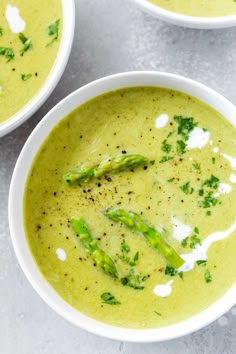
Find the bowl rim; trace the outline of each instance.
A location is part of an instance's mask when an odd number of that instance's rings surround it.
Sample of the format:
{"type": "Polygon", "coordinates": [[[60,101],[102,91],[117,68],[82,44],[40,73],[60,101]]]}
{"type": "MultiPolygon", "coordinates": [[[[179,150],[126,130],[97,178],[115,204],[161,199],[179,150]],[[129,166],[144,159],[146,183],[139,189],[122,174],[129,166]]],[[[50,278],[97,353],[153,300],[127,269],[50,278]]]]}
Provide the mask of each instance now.
{"type": "Polygon", "coordinates": [[[190,16],[175,12],[167,10],[146,0],[131,0],[134,2],[140,7],[147,12],[152,15],[160,19],[176,25],[190,28],[207,29],[228,28],[236,25],[236,14],[226,16],[212,17],[204,17],[190,16]]]}
{"type": "Polygon", "coordinates": [[[50,72],[43,84],[39,89],[35,95],[17,112],[7,120],[0,123],[0,137],[4,136],[12,131],[22,124],[34,114],[42,105],[47,99],[55,88],[59,81],[63,73],[68,62],[73,42],[75,26],[75,5],[74,0],[61,0],[62,4],[63,28],[60,43],[59,49],[55,60],[50,72]]]}
{"type": "Polygon", "coordinates": [[[23,196],[26,180],[33,160],[41,144],[46,138],[53,128],[60,120],[77,106],[103,93],[126,87],[149,86],[163,87],[176,89],[176,84],[187,89],[178,90],[192,95],[208,103],[213,98],[215,105],[211,106],[221,112],[227,110],[227,119],[236,127],[236,107],[220,94],[200,83],[184,77],[167,73],[148,71],[142,71],[140,72],[127,72],[108,76],[92,82],[84,86],[73,92],[61,101],[53,108],[45,116],[35,128],[26,142],[18,158],[13,174],[10,186],[8,206],[9,224],[10,232],[15,252],[22,269],[31,284],[35,290],[44,300],[50,307],[65,319],[81,328],[98,335],[112,339],[139,343],[164,341],[180,337],[191,333],[206,326],[221,316],[236,304],[236,285],[233,285],[225,294],[206,309],[184,321],[168,326],[155,329],[132,329],[117,327],[100,322],[91,318],[77,310],[63,300],[50,285],[40,272],[37,266],[26,239],[23,223],[23,196]],[[194,95],[193,92],[200,93],[194,95]]]}

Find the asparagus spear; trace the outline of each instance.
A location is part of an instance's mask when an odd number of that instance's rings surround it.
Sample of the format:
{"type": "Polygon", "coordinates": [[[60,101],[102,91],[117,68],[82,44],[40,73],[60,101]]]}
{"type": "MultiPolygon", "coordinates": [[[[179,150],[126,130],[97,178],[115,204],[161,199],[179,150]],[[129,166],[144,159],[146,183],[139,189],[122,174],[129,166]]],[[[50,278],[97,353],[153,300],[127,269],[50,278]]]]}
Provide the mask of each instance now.
{"type": "Polygon", "coordinates": [[[177,269],[182,265],[183,265],[184,261],[170,245],[166,242],[161,234],[151,226],[150,226],[145,222],[142,219],[138,214],[132,212],[128,212],[122,209],[116,208],[112,209],[108,209],[103,213],[112,220],[116,222],[120,222],[124,224],[134,231],[137,232],[141,232],[149,242],[151,246],[157,249],[167,261],[172,266],[177,269]]]}
{"type": "Polygon", "coordinates": [[[128,169],[136,168],[137,167],[142,166],[148,163],[148,159],[141,155],[135,154],[130,155],[124,155],[110,158],[96,165],[87,166],[83,166],[79,169],[73,170],[64,175],[64,180],[70,185],[74,185],[83,182],[87,182],[91,179],[100,177],[110,173],[114,174],[122,171],[128,169]]]}
{"type": "Polygon", "coordinates": [[[111,276],[114,278],[118,278],[118,275],[117,270],[113,261],[108,254],[106,254],[103,250],[99,248],[96,241],[91,235],[86,225],[84,220],[81,218],[72,218],[71,221],[72,226],[78,237],[84,247],[86,251],[92,258],[95,262],[98,267],[103,270],[106,274],[111,276]]]}

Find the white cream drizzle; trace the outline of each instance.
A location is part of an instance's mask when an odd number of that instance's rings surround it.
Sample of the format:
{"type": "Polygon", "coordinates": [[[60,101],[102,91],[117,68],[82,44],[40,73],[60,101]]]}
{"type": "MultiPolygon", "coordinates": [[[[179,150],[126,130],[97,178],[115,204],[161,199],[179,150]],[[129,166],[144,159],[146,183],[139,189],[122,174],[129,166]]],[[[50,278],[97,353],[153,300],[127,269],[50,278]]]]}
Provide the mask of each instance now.
{"type": "Polygon", "coordinates": [[[231,192],[232,190],[232,186],[226,183],[221,182],[219,185],[218,190],[219,193],[222,194],[227,194],[231,192]]]}
{"type": "Polygon", "coordinates": [[[155,295],[163,298],[168,297],[172,292],[172,285],[174,281],[172,280],[171,280],[165,284],[156,285],[154,289],[153,290],[155,295]]]}
{"type": "Polygon", "coordinates": [[[173,237],[181,243],[184,239],[190,235],[192,231],[192,228],[188,225],[182,223],[174,216],[172,217],[173,231],[173,237]]]}
{"type": "Polygon", "coordinates": [[[215,153],[218,153],[219,151],[219,147],[215,147],[211,150],[215,153]]]}
{"type": "Polygon", "coordinates": [[[6,8],[5,15],[6,18],[9,26],[12,32],[15,33],[19,33],[24,31],[26,26],[26,24],[25,22],[20,15],[19,10],[18,8],[8,4],[6,8]]]}
{"type": "Polygon", "coordinates": [[[216,242],[223,239],[227,238],[230,234],[236,230],[236,221],[227,229],[228,230],[215,232],[209,235],[202,243],[202,245],[197,245],[195,249],[191,252],[187,254],[183,254],[180,256],[184,259],[185,263],[178,269],[178,271],[187,272],[193,269],[197,260],[207,260],[207,253],[210,246],[216,242]]]}
{"type": "Polygon", "coordinates": [[[155,127],[157,128],[161,128],[165,127],[168,122],[169,118],[170,117],[166,114],[161,114],[160,116],[156,118],[155,123],[155,127]]]}
{"type": "Polygon", "coordinates": [[[201,149],[205,147],[205,146],[208,142],[210,137],[210,133],[209,131],[205,131],[201,128],[199,127],[195,127],[190,133],[187,141],[186,148],[189,149],[194,149],[196,148],[201,149]]]}
{"type": "Polygon", "coordinates": [[[236,183],[236,174],[232,173],[231,172],[230,178],[230,182],[235,183],[236,183]]]}
{"type": "Polygon", "coordinates": [[[56,252],[58,259],[64,262],[65,261],[67,257],[66,253],[63,249],[59,248],[56,250],[56,252]]]}
{"type": "Polygon", "coordinates": [[[229,162],[233,170],[236,170],[236,158],[231,156],[224,153],[220,154],[229,162]]]}

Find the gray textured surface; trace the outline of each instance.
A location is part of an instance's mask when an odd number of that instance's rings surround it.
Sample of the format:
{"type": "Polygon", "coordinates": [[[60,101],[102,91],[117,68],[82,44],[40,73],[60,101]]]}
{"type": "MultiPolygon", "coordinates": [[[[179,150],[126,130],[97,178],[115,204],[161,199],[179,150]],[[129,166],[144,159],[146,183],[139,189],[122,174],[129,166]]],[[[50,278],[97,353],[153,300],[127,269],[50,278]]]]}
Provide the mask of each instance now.
{"type": "Polygon", "coordinates": [[[236,353],[236,307],[222,318],[203,330],[183,338],[165,343],[140,345],[116,342],[94,336],[81,330],[66,322],[51,310],[33,290],[20,269],[12,248],[7,221],[7,199],[11,175],[18,155],[30,132],[49,109],[73,90],[93,80],[112,73],[133,70],[158,70],[181,74],[200,81],[219,91],[236,104],[236,28],[217,31],[202,31],[179,28],[161,22],[143,13],[127,0],[76,0],[76,32],[73,50],[68,66],[57,88],[41,109],[27,122],[14,132],[0,140],[0,334],[0,354],[99,354],[103,353],[114,354],[149,354],[153,353],[168,354],[172,353],[185,354],[227,354],[236,353]]]}

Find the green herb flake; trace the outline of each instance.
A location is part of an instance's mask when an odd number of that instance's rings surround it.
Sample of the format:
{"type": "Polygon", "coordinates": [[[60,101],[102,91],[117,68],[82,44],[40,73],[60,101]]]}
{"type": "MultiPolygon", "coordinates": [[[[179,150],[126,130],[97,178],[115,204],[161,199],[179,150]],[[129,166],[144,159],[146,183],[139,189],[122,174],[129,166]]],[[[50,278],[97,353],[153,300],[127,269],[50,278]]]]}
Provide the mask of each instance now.
{"type": "Polygon", "coordinates": [[[128,275],[122,278],[121,279],[121,284],[124,286],[128,286],[136,290],[143,290],[144,288],[144,282],[145,282],[147,278],[146,276],[142,276],[136,273],[134,269],[130,269],[128,275]]]}
{"type": "Polygon", "coordinates": [[[139,252],[136,252],[135,257],[134,255],[133,261],[136,263],[139,259],[139,252]]]}
{"type": "Polygon", "coordinates": [[[206,213],[207,216],[211,216],[211,211],[209,209],[206,213]]]}
{"type": "Polygon", "coordinates": [[[165,275],[174,276],[176,275],[177,271],[173,266],[171,266],[167,265],[165,269],[165,275]]]}
{"type": "Polygon", "coordinates": [[[162,314],[154,310],[154,313],[158,315],[158,316],[162,316],[162,314]]]}
{"type": "Polygon", "coordinates": [[[212,280],[212,276],[209,270],[206,270],[204,274],[204,276],[206,283],[210,283],[212,280]]]}
{"type": "Polygon", "coordinates": [[[179,156],[183,155],[186,151],[186,146],[185,142],[181,140],[177,140],[176,145],[176,151],[179,156]]]}
{"type": "Polygon", "coordinates": [[[181,190],[186,194],[191,194],[195,191],[194,190],[191,186],[190,188],[190,182],[188,182],[186,183],[178,188],[180,188],[180,190],[181,190]]]}
{"type": "Polygon", "coordinates": [[[204,190],[202,189],[201,188],[198,192],[199,197],[200,196],[203,196],[204,194],[204,190]]]}
{"type": "Polygon", "coordinates": [[[177,272],[178,276],[182,279],[183,279],[183,272],[181,271],[182,272],[177,272]]]}
{"type": "Polygon", "coordinates": [[[121,248],[120,248],[122,253],[129,253],[130,252],[130,248],[125,241],[124,239],[121,244],[121,248]]]}
{"type": "Polygon", "coordinates": [[[218,178],[213,175],[211,175],[211,177],[204,182],[202,186],[206,186],[210,188],[217,189],[219,185],[220,181],[219,178],[218,178]]]}
{"type": "Polygon", "coordinates": [[[22,81],[26,81],[32,77],[32,74],[22,74],[21,77],[22,81]]]}
{"type": "Polygon", "coordinates": [[[169,153],[171,151],[172,147],[172,145],[167,143],[167,142],[166,138],[162,143],[162,145],[161,150],[166,153],[169,153]]]}
{"type": "Polygon", "coordinates": [[[57,41],[59,37],[59,33],[60,19],[57,19],[57,20],[48,26],[47,31],[48,35],[50,36],[54,36],[52,40],[46,45],[47,47],[52,45],[55,41],[57,41]]]}
{"type": "Polygon", "coordinates": [[[168,183],[172,183],[175,179],[174,177],[172,178],[167,180],[168,183]]]}
{"type": "Polygon", "coordinates": [[[212,164],[215,164],[215,160],[216,161],[215,157],[212,157],[212,164]]]}
{"type": "Polygon", "coordinates": [[[194,231],[196,234],[199,234],[199,229],[196,227],[195,226],[194,231]]]}
{"type": "Polygon", "coordinates": [[[14,59],[15,55],[12,49],[11,48],[1,47],[0,48],[0,56],[4,56],[7,60],[7,62],[9,62],[14,59]]]}
{"type": "Polygon", "coordinates": [[[197,172],[201,172],[201,167],[199,163],[196,162],[192,164],[192,165],[197,172]]]}
{"type": "Polygon", "coordinates": [[[191,249],[195,249],[197,245],[201,245],[201,240],[195,235],[194,235],[190,237],[190,243],[189,245],[191,249]]]}
{"type": "Polygon", "coordinates": [[[0,37],[3,36],[4,33],[3,28],[0,27],[0,37]]]}
{"type": "Polygon", "coordinates": [[[160,163],[164,163],[168,161],[173,159],[173,157],[169,156],[163,156],[159,162],[160,163]]]}
{"type": "Polygon", "coordinates": [[[120,302],[116,300],[114,296],[109,292],[106,292],[102,294],[101,297],[101,301],[102,299],[104,304],[105,303],[111,305],[115,305],[120,304],[120,302]]]}
{"type": "Polygon", "coordinates": [[[198,123],[194,122],[194,118],[190,117],[176,116],[174,116],[174,121],[177,122],[178,126],[178,130],[177,131],[180,136],[181,134],[185,142],[187,140],[190,132],[196,127],[198,123]]]}
{"type": "Polygon", "coordinates": [[[206,260],[198,260],[197,259],[196,264],[200,266],[200,265],[205,266],[206,266],[207,262],[206,260]]]}
{"type": "Polygon", "coordinates": [[[208,192],[208,194],[204,197],[203,201],[200,201],[199,205],[203,207],[204,208],[209,208],[216,205],[218,203],[218,199],[213,196],[213,192],[208,192]]]}
{"type": "Polygon", "coordinates": [[[23,56],[28,50],[32,49],[32,43],[31,38],[27,38],[23,33],[19,33],[18,37],[22,44],[23,44],[23,48],[20,52],[20,56],[23,56]]]}
{"type": "Polygon", "coordinates": [[[150,163],[152,165],[156,164],[155,163],[155,160],[151,160],[150,163]]]}
{"type": "Polygon", "coordinates": [[[181,243],[182,247],[186,248],[185,247],[187,246],[188,242],[188,237],[187,237],[183,239],[181,243]]]}

